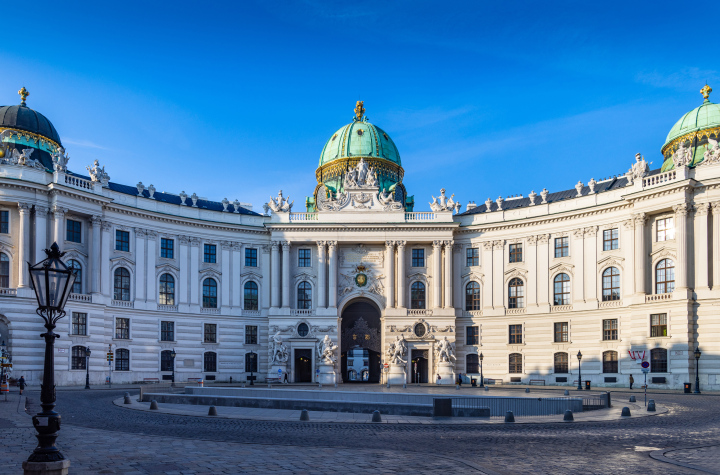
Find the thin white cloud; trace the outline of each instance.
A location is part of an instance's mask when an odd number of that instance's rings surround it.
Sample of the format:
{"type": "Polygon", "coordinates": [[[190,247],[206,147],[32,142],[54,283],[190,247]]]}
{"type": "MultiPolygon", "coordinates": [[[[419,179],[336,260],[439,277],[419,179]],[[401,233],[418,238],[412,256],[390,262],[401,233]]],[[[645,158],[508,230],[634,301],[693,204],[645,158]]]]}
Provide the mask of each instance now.
{"type": "Polygon", "coordinates": [[[81,147],[97,149],[104,150],[109,150],[108,148],[87,140],[75,140],[68,138],[63,138],[63,143],[66,145],[72,145],[81,147]]]}

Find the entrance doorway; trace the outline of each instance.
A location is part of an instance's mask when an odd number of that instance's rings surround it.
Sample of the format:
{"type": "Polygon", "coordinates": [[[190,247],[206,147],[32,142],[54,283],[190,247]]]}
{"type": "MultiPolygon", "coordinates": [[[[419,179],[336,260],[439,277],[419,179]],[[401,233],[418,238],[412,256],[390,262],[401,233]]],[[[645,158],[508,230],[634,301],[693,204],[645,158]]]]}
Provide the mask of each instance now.
{"type": "Polygon", "coordinates": [[[419,350],[413,349],[411,353],[411,383],[428,383],[428,350],[419,350]]]}
{"type": "Polygon", "coordinates": [[[312,382],[312,349],[295,349],[294,352],[295,356],[294,361],[294,382],[312,382]]]}
{"type": "Polygon", "coordinates": [[[344,382],[369,383],[376,383],[380,382],[381,362],[380,353],[381,349],[380,336],[380,311],[372,301],[365,299],[358,299],[346,306],[342,314],[341,335],[341,373],[344,382]]]}

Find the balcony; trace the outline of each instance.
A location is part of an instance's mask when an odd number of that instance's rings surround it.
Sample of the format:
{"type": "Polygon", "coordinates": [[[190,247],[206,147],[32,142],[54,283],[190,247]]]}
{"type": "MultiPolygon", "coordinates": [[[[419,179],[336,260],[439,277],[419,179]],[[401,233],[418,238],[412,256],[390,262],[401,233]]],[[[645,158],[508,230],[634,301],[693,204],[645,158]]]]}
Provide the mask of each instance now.
{"type": "Polygon", "coordinates": [[[672,170],[667,172],[643,178],[643,188],[646,188],[664,184],[673,181],[677,179],[677,170],[672,170]]]}
{"type": "Polygon", "coordinates": [[[648,303],[660,301],[671,300],[672,298],[672,293],[665,293],[663,294],[656,294],[646,295],[645,302],[648,303]]]}
{"type": "Polygon", "coordinates": [[[68,296],[68,300],[72,301],[83,302],[92,303],[92,300],[91,295],[72,293],[68,296]]]}
{"type": "Polygon", "coordinates": [[[17,289],[11,288],[0,288],[0,296],[13,296],[13,297],[17,296],[17,289]]]}
{"type": "Polygon", "coordinates": [[[298,212],[294,213],[289,213],[289,219],[291,222],[304,221],[318,221],[318,213],[307,213],[298,212]]]}
{"type": "Polygon", "coordinates": [[[409,222],[426,221],[436,221],[436,214],[433,212],[405,212],[405,221],[409,222]]]}
{"type": "Polygon", "coordinates": [[[89,191],[93,191],[93,182],[89,180],[65,174],[64,177],[64,184],[70,186],[81,189],[89,191]]]}
{"type": "Polygon", "coordinates": [[[218,308],[209,308],[201,307],[200,310],[201,313],[204,314],[219,315],[220,313],[220,309],[218,308]]]}
{"type": "Polygon", "coordinates": [[[134,306],[132,301],[114,300],[111,301],[111,306],[117,307],[132,308],[134,306]]]}
{"type": "Polygon", "coordinates": [[[300,316],[302,317],[311,316],[314,314],[314,310],[310,309],[291,309],[291,316],[300,316]]]}
{"type": "Polygon", "coordinates": [[[157,309],[158,311],[171,312],[178,312],[178,306],[176,305],[157,304],[157,309]]]}

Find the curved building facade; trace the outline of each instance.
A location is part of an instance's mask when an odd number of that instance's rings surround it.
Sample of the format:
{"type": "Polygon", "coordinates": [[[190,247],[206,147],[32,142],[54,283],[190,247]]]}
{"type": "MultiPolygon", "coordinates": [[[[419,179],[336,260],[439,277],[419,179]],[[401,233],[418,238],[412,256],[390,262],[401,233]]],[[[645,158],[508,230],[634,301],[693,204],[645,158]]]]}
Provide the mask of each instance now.
{"type": "Polygon", "coordinates": [[[651,170],[638,153],[626,174],[599,181],[579,182],[567,191],[538,192],[461,207],[445,189],[429,200],[431,211],[413,211],[414,202],[405,189],[399,151],[386,132],[366,120],[362,103],[356,105],[354,122],[339,129],[324,145],[316,173],[317,184],[300,212],[281,194],[265,205],[262,214],[239,202],[205,200],[193,195],[156,192],[153,186],[116,184],[99,163],[69,168],[59,136],[48,119],[26,107],[24,95],[21,106],[0,107],[0,335],[12,356],[13,375],[36,383],[41,379],[44,347],[26,263],[40,261],[49,245],[57,241],[78,276],[63,319],[58,323],[55,361],[58,384],[83,384],[88,362],[92,384],[174,379],[178,382],[289,378],[289,382],[423,382],[452,384],[458,376],[478,378],[481,370],[488,383],[578,386],[578,354],[582,353],[582,378],[595,386],[627,387],[630,375],[642,382],[641,361],[650,362],[649,387],[678,388],[695,378],[694,348],[701,348],[700,379],[703,389],[720,389],[719,327],[713,310],[720,302],[720,150],[714,118],[689,126],[684,116],[660,151],[666,158],[662,169],[651,170]]]}

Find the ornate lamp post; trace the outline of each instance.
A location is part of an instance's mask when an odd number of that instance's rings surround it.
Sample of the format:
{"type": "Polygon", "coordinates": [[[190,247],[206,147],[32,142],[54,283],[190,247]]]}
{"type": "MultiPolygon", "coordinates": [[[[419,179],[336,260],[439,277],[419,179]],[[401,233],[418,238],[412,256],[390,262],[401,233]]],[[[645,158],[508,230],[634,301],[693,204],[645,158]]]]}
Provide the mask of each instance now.
{"type": "Polygon", "coordinates": [[[174,347],[170,354],[172,363],[172,364],[171,387],[175,387],[175,363],[176,353],[174,349],[174,347]]]}
{"type": "Polygon", "coordinates": [[[91,350],[89,346],[85,348],[86,362],[86,382],[85,389],[92,389],[90,388],[89,377],[89,359],[91,354],[91,350]]]}
{"type": "MultiPolygon", "coordinates": [[[[2,362],[2,364],[5,364],[8,358],[8,354],[6,352],[6,348],[7,348],[4,340],[3,340],[1,345],[0,346],[0,362],[2,362]]],[[[0,367],[0,384],[4,383],[5,381],[5,366],[0,367]]]]}
{"type": "Polygon", "coordinates": [[[694,394],[700,394],[701,392],[699,389],[699,360],[701,356],[701,351],[700,353],[699,347],[696,346],[696,350],[694,352],[694,356],[696,360],[696,378],[694,394]]]}
{"type": "Polygon", "coordinates": [[[479,356],[480,364],[480,386],[481,388],[484,387],[483,368],[483,362],[484,356],[482,352],[481,352],[479,356]]]}
{"type": "Polygon", "coordinates": [[[578,380],[578,385],[577,390],[582,390],[582,386],[581,369],[581,363],[582,355],[580,351],[579,350],[577,355],[578,363],[578,375],[579,373],[578,380]]]}
{"type": "Polygon", "coordinates": [[[250,386],[254,386],[254,371],[256,354],[254,352],[250,353],[250,360],[249,358],[251,374],[250,379],[250,386]]]}
{"type": "Polygon", "coordinates": [[[34,266],[28,263],[30,275],[38,303],[37,314],[43,318],[46,332],[39,336],[45,339],[45,352],[43,378],[40,397],[42,412],[32,417],[33,424],[37,432],[38,445],[24,464],[24,468],[28,469],[33,462],[47,463],[64,461],[65,458],[54,444],[60,427],[60,415],[54,410],[56,398],[54,378],[54,340],[60,336],[53,332],[58,320],[65,315],[64,307],[76,277],[74,271],[66,266],[60,259],[65,254],[60,252],[57,243],[53,243],[49,250],[45,250],[47,258],[34,266]]]}

